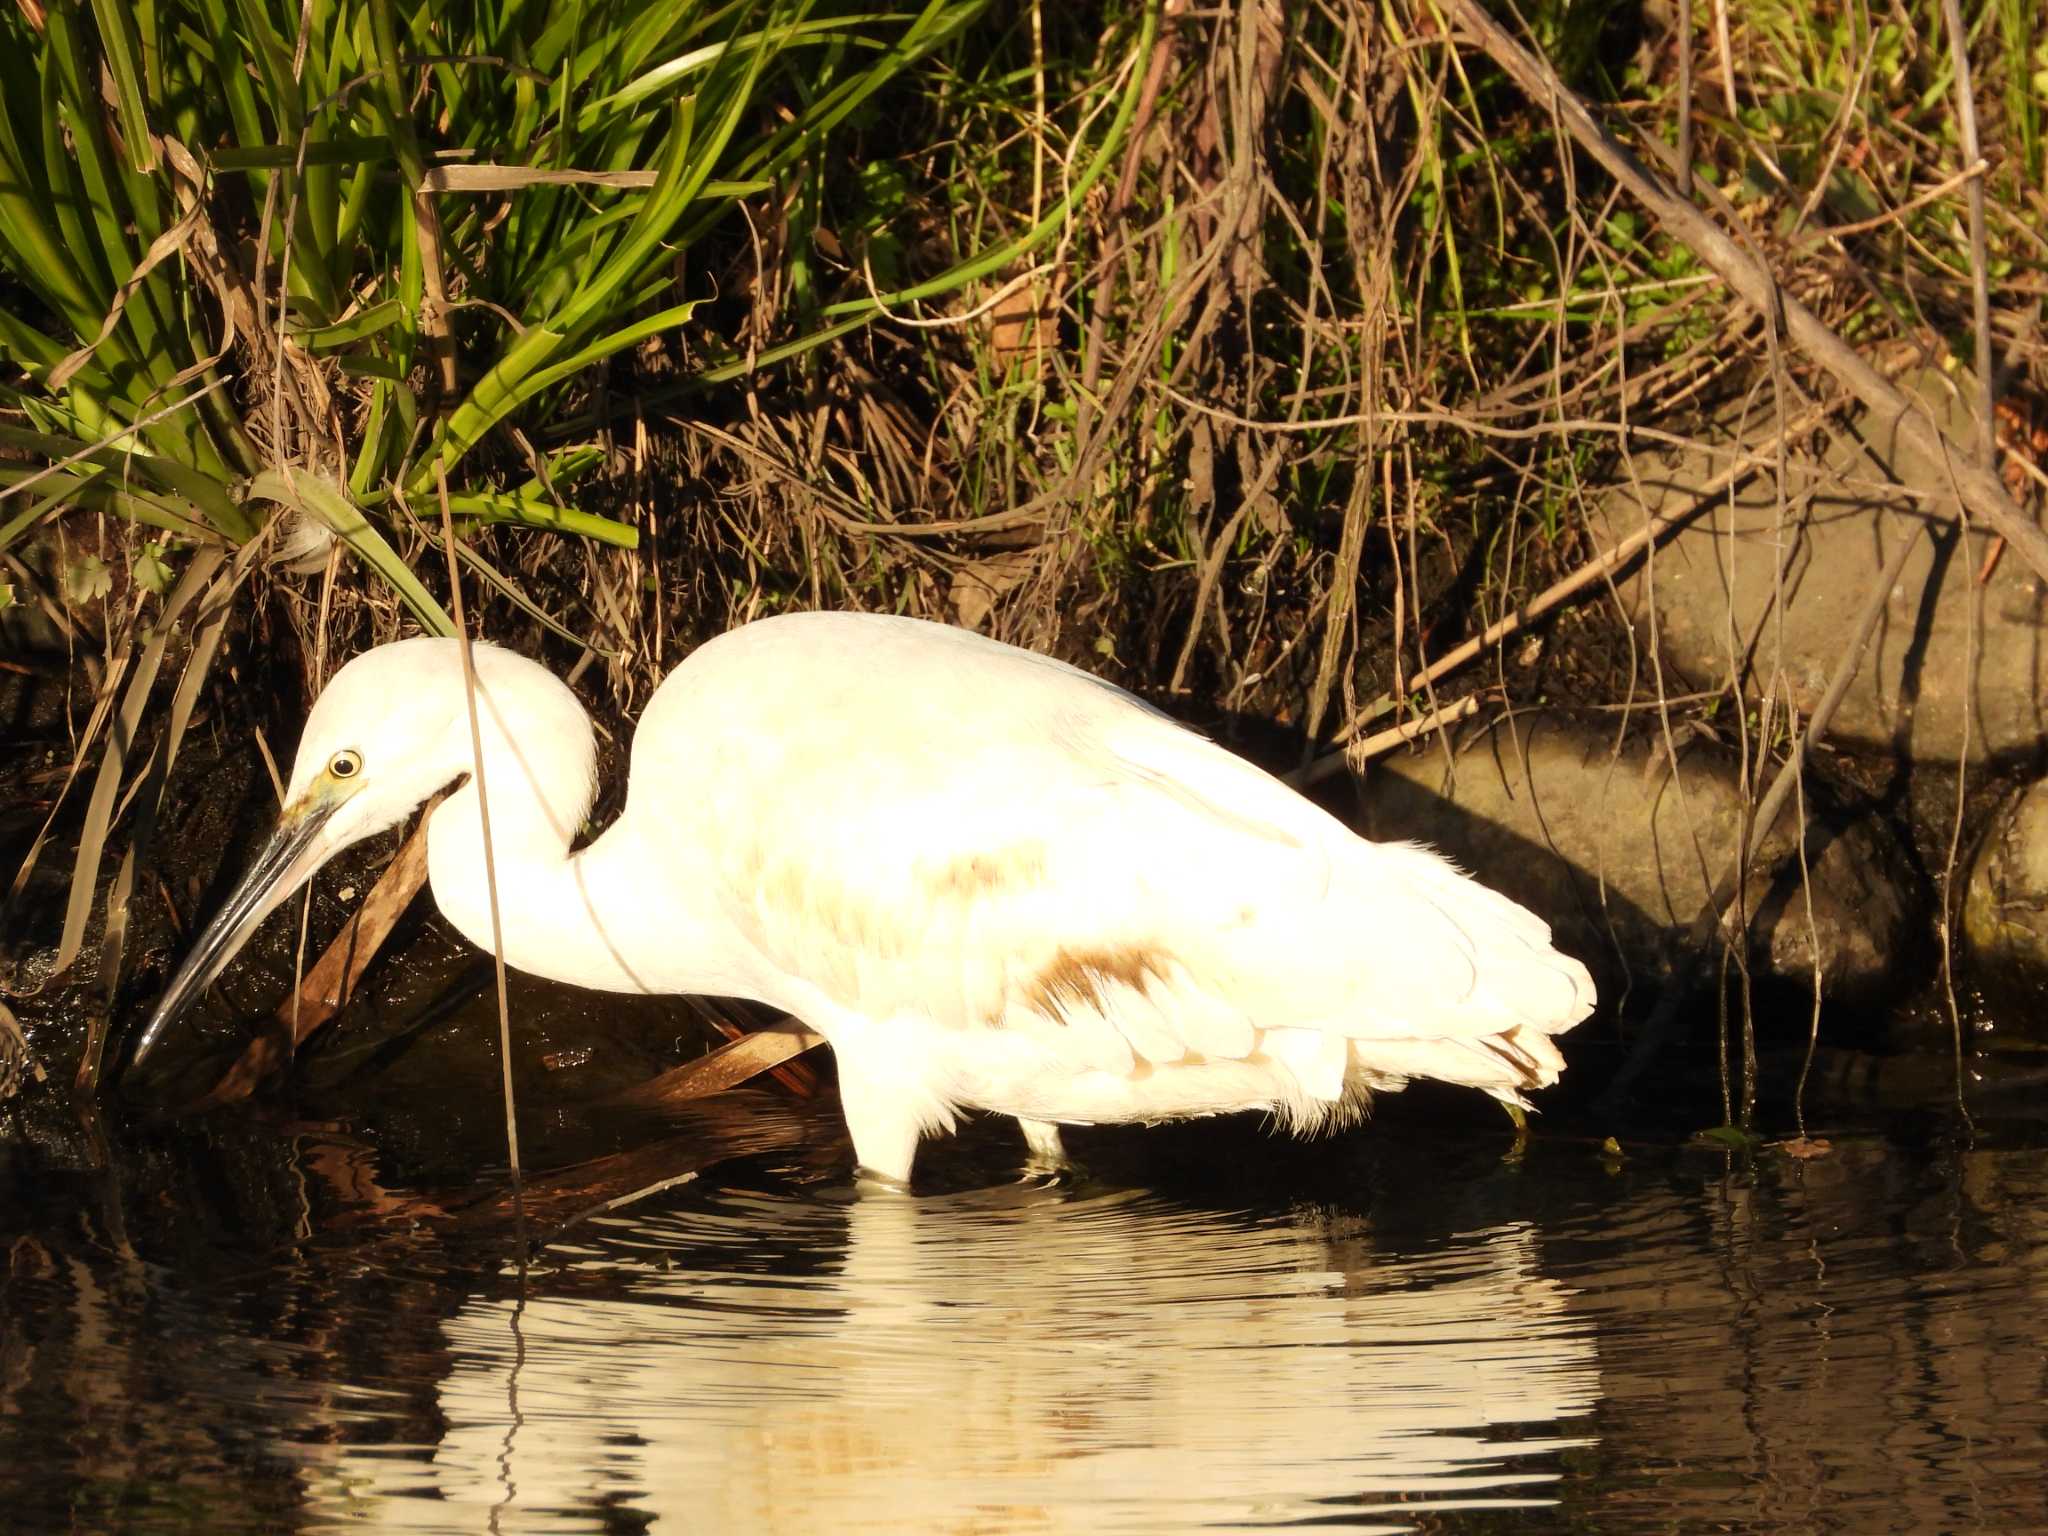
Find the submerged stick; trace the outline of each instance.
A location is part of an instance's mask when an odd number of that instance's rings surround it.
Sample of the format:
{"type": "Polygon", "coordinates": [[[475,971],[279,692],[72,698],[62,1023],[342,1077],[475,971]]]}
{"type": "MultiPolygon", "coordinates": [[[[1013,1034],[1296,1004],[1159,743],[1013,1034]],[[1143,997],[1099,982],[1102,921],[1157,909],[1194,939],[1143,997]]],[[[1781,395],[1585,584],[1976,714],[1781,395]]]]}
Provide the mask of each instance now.
{"type": "MultiPolygon", "coordinates": [[[[297,994],[298,1018],[293,1045],[299,1044],[346,1006],[367,968],[427,879],[427,819],[443,797],[436,795],[371,891],[306,977],[297,994]]],[[[288,1001],[278,1012],[281,1020],[292,1004],[288,1001]]]]}
{"type": "Polygon", "coordinates": [[[253,1038],[235,1063],[210,1091],[189,1107],[203,1110],[248,1098],[264,1079],[284,1065],[297,1046],[347,1005],[366,970],[427,878],[426,821],[442,797],[431,800],[411,834],[353,915],[294,992],[276,1009],[277,1028],[253,1038]]]}
{"type": "Polygon", "coordinates": [[[785,1019],[739,1036],[697,1059],[614,1095],[611,1102],[640,1107],[663,1107],[725,1091],[765,1072],[774,1072],[780,1077],[788,1070],[784,1063],[825,1042],[825,1038],[795,1019],[785,1019]]]}

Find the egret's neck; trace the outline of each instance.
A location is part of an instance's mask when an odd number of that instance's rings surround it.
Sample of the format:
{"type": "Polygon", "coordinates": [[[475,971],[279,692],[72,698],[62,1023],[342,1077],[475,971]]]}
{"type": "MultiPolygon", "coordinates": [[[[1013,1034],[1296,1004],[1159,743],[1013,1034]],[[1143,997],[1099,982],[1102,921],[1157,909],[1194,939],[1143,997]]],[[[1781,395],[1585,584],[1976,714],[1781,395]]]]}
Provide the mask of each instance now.
{"type": "MultiPolygon", "coordinates": [[[[519,719],[506,718],[481,697],[484,790],[505,960],[512,968],[565,983],[608,991],[651,993],[730,990],[720,966],[708,963],[721,950],[678,896],[677,870],[664,869],[626,817],[584,850],[570,852],[595,795],[595,742],[589,721],[566,687],[555,698],[519,700],[519,719]]],[[[471,943],[489,952],[494,938],[478,787],[472,780],[433,811],[428,828],[429,875],[438,907],[471,943]]],[[[472,760],[465,715],[460,756],[465,765],[472,760]]]]}

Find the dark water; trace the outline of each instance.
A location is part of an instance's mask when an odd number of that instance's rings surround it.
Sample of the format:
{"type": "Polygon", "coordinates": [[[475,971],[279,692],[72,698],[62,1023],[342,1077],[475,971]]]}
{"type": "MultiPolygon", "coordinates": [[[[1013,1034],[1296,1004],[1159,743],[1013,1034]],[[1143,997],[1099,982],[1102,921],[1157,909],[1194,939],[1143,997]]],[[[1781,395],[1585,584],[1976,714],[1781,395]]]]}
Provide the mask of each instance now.
{"type": "Polygon", "coordinates": [[[1935,1111],[1830,1128],[1831,1153],[1809,1160],[1645,1141],[1607,1158],[1596,1140],[1545,1127],[1517,1160],[1501,1128],[1439,1119],[1426,1101],[1325,1146],[1295,1147],[1233,1124],[1084,1137],[1087,1177],[1018,1183],[1012,1142],[994,1125],[938,1148],[916,1199],[855,1189],[831,1111],[744,1093],[636,1156],[535,1186],[535,1258],[522,1270],[502,1205],[334,1129],[226,1120],[119,1141],[0,1152],[0,1525],[23,1531],[1142,1531],[1310,1526],[1382,1531],[2048,1532],[2048,1139],[2029,1115],[1974,1126],[1935,1111]],[[606,1208],[622,1184],[654,1192],[606,1208]]]}

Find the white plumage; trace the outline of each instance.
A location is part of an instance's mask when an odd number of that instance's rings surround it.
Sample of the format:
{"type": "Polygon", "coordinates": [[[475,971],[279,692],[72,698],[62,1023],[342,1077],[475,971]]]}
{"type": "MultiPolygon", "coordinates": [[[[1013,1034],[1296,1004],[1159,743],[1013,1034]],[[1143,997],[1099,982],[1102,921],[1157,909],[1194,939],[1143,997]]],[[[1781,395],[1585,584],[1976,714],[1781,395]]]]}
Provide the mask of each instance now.
{"type": "MultiPolygon", "coordinates": [[[[493,646],[474,649],[507,962],[589,988],[747,996],[791,1012],[832,1041],[856,1154],[870,1171],[907,1180],[917,1142],[972,1108],[1018,1116],[1038,1153],[1057,1154],[1056,1123],[1138,1121],[1262,1108],[1298,1132],[1344,1122],[1376,1091],[1434,1076],[1507,1100],[1555,1081],[1564,1063],[1551,1039],[1591,1012],[1594,989],[1583,966],[1553,949],[1545,923],[1417,845],[1368,843],[1272,777],[1079,669],[957,629],[891,617],[804,613],[751,623],[701,647],[656,691],[635,734],[627,804],[616,824],[581,852],[569,851],[593,799],[595,752],[589,721],[570,691],[541,666],[493,646]]],[[[139,1056],[278,901],[342,846],[395,823],[473,765],[460,657],[455,642],[423,638],[375,648],[344,666],[314,706],[296,762],[279,837],[200,943],[144,1032],[139,1056]]],[[[429,828],[430,878],[438,905],[474,943],[491,937],[475,791],[465,787],[436,810],[429,828]]]]}

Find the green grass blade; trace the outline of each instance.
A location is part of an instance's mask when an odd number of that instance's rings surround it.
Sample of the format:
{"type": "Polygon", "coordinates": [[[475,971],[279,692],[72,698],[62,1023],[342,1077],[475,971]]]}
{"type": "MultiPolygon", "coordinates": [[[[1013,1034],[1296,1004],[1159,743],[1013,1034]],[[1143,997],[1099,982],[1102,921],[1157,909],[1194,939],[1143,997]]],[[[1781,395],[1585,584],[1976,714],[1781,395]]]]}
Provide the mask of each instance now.
{"type": "Polygon", "coordinates": [[[436,463],[449,470],[496,423],[508,415],[529,392],[526,384],[568,340],[560,331],[536,325],[517,338],[443,425],[407,483],[417,495],[433,484],[436,463]]]}
{"type": "Polygon", "coordinates": [[[370,306],[357,314],[327,325],[306,328],[295,333],[300,344],[313,352],[331,351],[360,341],[379,333],[404,318],[404,306],[393,299],[370,306]]]}
{"type": "MultiPolygon", "coordinates": [[[[307,166],[390,166],[396,163],[390,136],[382,134],[345,134],[307,144],[303,160],[307,166]]],[[[216,150],[207,159],[214,170],[249,171],[288,169],[300,161],[296,145],[258,143],[216,150]]]]}
{"type": "Polygon", "coordinates": [[[828,318],[872,314],[890,305],[914,302],[957,290],[1014,262],[1064,227],[1091,188],[1108,171],[1136,113],[1145,73],[1141,62],[1150,56],[1159,23],[1159,2],[1155,0],[1145,8],[1135,52],[1139,65],[1131,70],[1129,82],[1108,131],[1080,175],[1076,177],[1067,194],[1037,224],[1014,239],[955,266],[933,278],[887,295],[826,305],[819,313],[828,318]]]}
{"type": "Polygon", "coordinates": [[[638,549],[640,532],[629,524],[555,503],[543,496],[484,492],[451,494],[448,502],[454,516],[473,518],[483,522],[512,522],[528,527],[575,534],[620,548],[638,549]]]}
{"type": "Polygon", "coordinates": [[[306,471],[289,472],[272,470],[258,475],[248,484],[247,501],[272,501],[319,520],[331,529],[358,557],[395,590],[416,619],[430,633],[446,636],[455,633],[451,619],[406,563],[368,520],[339,485],[306,471]]]}
{"type": "Polygon", "coordinates": [[[688,322],[697,306],[696,300],[661,311],[590,343],[567,358],[548,364],[547,359],[563,339],[553,332],[528,332],[451,418],[436,449],[430,451],[408,482],[416,495],[432,484],[436,452],[450,468],[488,431],[529,399],[625,348],[688,322]],[[524,356],[528,341],[538,333],[553,342],[546,348],[535,346],[524,356]]]}
{"type": "Polygon", "coordinates": [[[152,172],[159,161],[145,111],[141,59],[143,50],[135,8],[125,0],[93,0],[92,9],[98,22],[101,47],[115,86],[116,106],[129,163],[137,172],[152,172]]]}

